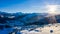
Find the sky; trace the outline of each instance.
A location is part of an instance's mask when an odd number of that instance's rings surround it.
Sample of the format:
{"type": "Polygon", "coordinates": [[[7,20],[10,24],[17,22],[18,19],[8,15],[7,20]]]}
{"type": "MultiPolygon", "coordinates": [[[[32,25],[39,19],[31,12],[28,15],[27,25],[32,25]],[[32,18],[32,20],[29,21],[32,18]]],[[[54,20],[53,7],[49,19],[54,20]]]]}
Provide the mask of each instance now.
{"type": "MultiPolygon", "coordinates": [[[[13,13],[19,12],[28,13],[43,13],[48,12],[49,9],[48,8],[51,7],[52,8],[51,6],[55,6],[57,7],[56,10],[58,13],[60,9],[60,0],[0,0],[0,11],[4,12],[13,13]],[[49,7],[47,8],[48,4],[49,6],[49,7]]],[[[54,7],[54,8],[55,8],[56,7],[54,7]]]]}

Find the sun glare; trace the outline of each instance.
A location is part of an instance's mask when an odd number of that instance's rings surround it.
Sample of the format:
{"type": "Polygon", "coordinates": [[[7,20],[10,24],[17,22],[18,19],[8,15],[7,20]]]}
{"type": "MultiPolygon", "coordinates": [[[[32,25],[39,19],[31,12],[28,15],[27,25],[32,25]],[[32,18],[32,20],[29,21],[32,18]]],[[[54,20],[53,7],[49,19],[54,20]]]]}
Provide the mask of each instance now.
{"type": "Polygon", "coordinates": [[[48,13],[52,14],[56,14],[57,5],[47,5],[48,13]]]}

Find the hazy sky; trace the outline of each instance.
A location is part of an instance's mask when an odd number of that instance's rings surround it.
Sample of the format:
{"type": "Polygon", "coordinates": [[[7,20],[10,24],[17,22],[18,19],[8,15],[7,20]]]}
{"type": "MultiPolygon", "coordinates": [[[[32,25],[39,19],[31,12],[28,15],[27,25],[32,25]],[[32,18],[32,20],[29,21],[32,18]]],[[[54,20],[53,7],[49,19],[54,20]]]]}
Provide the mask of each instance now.
{"type": "Polygon", "coordinates": [[[46,6],[49,5],[57,5],[58,8],[57,9],[58,12],[60,10],[59,6],[60,8],[60,0],[0,0],[0,11],[13,13],[16,12],[17,12],[30,13],[37,12],[35,13],[47,12],[47,10],[46,6]]]}

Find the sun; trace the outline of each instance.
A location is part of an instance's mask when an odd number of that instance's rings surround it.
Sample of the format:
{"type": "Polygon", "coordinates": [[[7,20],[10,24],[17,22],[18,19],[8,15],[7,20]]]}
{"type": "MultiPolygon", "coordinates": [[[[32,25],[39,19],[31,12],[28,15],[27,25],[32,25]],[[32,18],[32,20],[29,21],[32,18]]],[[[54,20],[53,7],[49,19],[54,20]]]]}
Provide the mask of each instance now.
{"type": "Polygon", "coordinates": [[[47,5],[48,13],[52,14],[56,14],[57,5],[47,5]]]}

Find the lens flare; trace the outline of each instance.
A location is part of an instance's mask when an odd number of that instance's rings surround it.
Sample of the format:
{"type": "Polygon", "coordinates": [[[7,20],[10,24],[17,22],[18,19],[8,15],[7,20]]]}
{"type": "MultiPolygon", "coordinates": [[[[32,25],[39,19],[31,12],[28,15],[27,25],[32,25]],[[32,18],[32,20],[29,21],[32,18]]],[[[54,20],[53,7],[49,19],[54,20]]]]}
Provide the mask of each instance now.
{"type": "Polygon", "coordinates": [[[57,14],[56,9],[57,11],[57,5],[47,5],[48,13],[50,14],[49,17],[50,15],[49,20],[50,18],[49,23],[57,23],[55,16],[57,14]]]}

